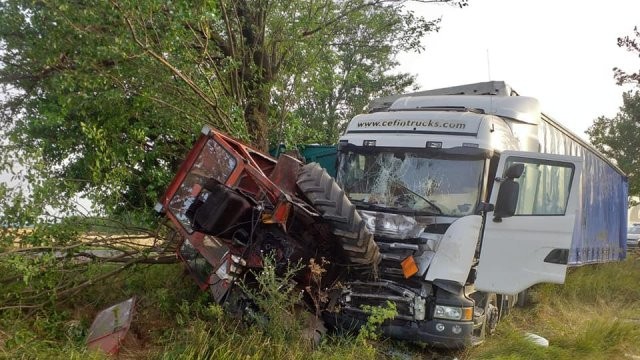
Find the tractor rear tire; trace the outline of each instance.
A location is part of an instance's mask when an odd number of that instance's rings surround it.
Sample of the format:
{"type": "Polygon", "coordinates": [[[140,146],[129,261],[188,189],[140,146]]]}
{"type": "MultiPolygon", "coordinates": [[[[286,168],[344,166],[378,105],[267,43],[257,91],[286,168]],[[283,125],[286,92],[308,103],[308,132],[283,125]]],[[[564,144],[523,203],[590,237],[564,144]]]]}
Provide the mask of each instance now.
{"type": "Polygon", "coordinates": [[[310,163],[302,167],[298,173],[297,182],[298,188],[310,203],[331,226],[333,234],[337,236],[338,240],[350,262],[361,265],[371,265],[375,268],[381,259],[379,249],[373,238],[373,234],[368,230],[364,221],[344,192],[332,177],[317,163],[310,163]]]}

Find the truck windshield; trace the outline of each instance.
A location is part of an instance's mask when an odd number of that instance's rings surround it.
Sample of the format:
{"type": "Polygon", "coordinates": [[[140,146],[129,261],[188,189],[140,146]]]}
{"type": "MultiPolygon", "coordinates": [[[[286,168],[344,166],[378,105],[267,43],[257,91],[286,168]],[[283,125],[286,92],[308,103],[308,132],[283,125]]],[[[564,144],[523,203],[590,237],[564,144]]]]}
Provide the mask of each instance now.
{"type": "Polygon", "coordinates": [[[483,159],[433,153],[419,153],[388,151],[356,152],[349,151],[340,153],[340,165],[338,171],[338,180],[348,196],[359,208],[391,212],[414,212],[459,217],[474,213],[479,197],[484,164],[483,159]]]}

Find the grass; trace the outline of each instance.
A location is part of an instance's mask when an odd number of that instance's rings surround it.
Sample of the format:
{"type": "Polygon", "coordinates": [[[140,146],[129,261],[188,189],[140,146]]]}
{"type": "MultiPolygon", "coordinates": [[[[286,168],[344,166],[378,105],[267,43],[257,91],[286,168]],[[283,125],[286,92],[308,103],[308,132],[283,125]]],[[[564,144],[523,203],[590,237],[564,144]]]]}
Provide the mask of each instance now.
{"type": "Polygon", "coordinates": [[[512,312],[510,316],[499,325],[497,336],[490,339],[482,346],[468,350],[462,357],[472,359],[599,359],[632,358],[640,355],[640,259],[635,253],[624,262],[584,266],[570,270],[565,285],[554,285],[548,284],[537,286],[533,295],[534,304],[527,308],[512,312]],[[549,340],[549,347],[539,347],[526,340],[523,335],[528,332],[537,334],[549,340]]]}
{"type": "MultiPolygon", "coordinates": [[[[0,358],[50,358],[54,359],[79,358],[101,358],[100,354],[90,354],[86,351],[84,343],[89,328],[97,312],[113,304],[124,300],[134,295],[138,296],[138,305],[131,332],[137,340],[126,347],[132,358],[144,357],[154,349],[161,346],[156,339],[162,339],[165,332],[175,326],[176,319],[180,314],[176,310],[184,299],[189,299],[195,303],[204,303],[206,299],[205,294],[201,293],[182,276],[181,266],[150,266],[146,265],[133,267],[108,282],[97,284],[75,297],[70,301],[28,316],[20,311],[5,311],[0,314],[0,358]]],[[[106,265],[99,269],[89,269],[96,272],[109,271],[110,266],[106,265]]]]}
{"type": "MultiPolygon", "coordinates": [[[[107,283],[97,284],[73,300],[28,317],[17,311],[0,312],[0,358],[21,359],[102,359],[107,357],[86,351],[84,342],[88,328],[98,311],[133,295],[139,299],[133,324],[119,358],[124,359],[152,358],[156,359],[388,359],[431,358],[434,350],[424,346],[391,341],[387,339],[375,339],[375,335],[357,336],[328,336],[316,347],[300,336],[301,325],[289,321],[244,326],[228,316],[219,306],[209,303],[207,294],[199,291],[184,274],[179,265],[145,266],[133,267],[107,283]]],[[[532,290],[534,304],[524,309],[517,309],[499,324],[496,335],[480,346],[460,351],[437,354],[462,359],[607,359],[640,357],[640,259],[636,256],[619,263],[586,266],[570,270],[566,285],[541,285],[532,290]],[[526,332],[537,334],[549,340],[549,347],[539,347],[524,338],[526,332]]],[[[270,306],[269,299],[262,299],[270,306]]]]}

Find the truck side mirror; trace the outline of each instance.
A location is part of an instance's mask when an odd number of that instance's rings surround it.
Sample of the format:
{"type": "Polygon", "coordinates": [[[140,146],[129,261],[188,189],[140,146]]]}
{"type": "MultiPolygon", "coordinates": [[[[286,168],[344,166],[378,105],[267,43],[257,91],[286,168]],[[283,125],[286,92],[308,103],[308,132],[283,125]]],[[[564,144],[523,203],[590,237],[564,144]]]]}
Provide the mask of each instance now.
{"type": "Polygon", "coordinates": [[[493,222],[501,222],[502,218],[514,216],[517,207],[517,203],[519,195],[519,184],[512,179],[518,178],[524,173],[524,164],[520,163],[517,163],[510,166],[505,172],[505,177],[501,179],[495,179],[501,182],[495,206],[493,222]]]}
{"type": "Polygon", "coordinates": [[[518,178],[523,174],[524,170],[524,164],[522,163],[515,163],[510,166],[505,172],[505,178],[512,179],[518,178]]]}

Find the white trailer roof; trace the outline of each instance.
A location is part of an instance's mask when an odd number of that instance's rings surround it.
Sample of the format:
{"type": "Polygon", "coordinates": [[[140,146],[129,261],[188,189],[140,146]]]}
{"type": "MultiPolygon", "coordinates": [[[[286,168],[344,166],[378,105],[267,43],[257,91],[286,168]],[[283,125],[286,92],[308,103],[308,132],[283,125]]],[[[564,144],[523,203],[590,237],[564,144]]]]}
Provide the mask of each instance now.
{"type": "Polygon", "coordinates": [[[486,95],[509,96],[516,96],[519,94],[503,81],[488,81],[490,82],[485,82],[462,85],[416,92],[403,94],[397,94],[372,100],[368,105],[368,110],[372,112],[388,108],[393,102],[402,97],[412,96],[455,95],[486,95]]]}
{"type": "Polygon", "coordinates": [[[469,111],[479,110],[481,113],[508,118],[530,124],[539,124],[541,116],[540,106],[538,100],[530,97],[517,96],[495,96],[477,95],[473,96],[461,95],[459,96],[420,96],[402,97],[396,100],[387,110],[391,112],[395,111],[410,110],[419,111],[455,109],[469,109],[469,111]]]}

